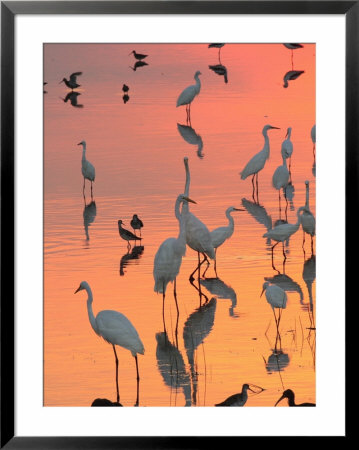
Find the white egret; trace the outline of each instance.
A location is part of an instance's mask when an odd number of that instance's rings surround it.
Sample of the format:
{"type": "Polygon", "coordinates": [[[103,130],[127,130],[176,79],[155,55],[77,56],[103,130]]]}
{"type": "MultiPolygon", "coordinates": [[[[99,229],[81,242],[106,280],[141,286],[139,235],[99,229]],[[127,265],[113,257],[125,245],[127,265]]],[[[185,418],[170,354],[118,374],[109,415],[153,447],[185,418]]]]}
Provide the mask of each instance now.
{"type": "Polygon", "coordinates": [[[201,81],[200,83],[199,75],[201,75],[201,71],[196,71],[194,78],[196,82],[194,85],[191,85],[184,89],[177,99],[176,107],[184,105],[186,105],[187,119],[187,123],[190,123],[190,108],[191,104],[195,97],[199,94],[201,86],[201,81]]]}
{"type": "Polygon", "coordinates": [[[288,389],[284,391],[283,394],[274,406],[278,406],[277,405],[282,399],[287,398],[288,400],[288,406],[293,407],[313,407],[317,405],[314,403],[307,402],[299,404],[296,404],[295,401],[295,396],[294,392],[290,389],[288,389]]]}
{"type": "Polygon", "coordinates": [[[311,137],[313,145],[313,154],[315,158],[316,137],[316,124],[314,124],[311,130],[311,137]]]}
{"type": "Polygon", "coordinates": [[[138,218],[137,214],[134,214],[132,219],[130,223],[130,224],[134,231],[134,233],[136,229],[139,229],[140,231],[140,237],[141,235],[141,229],[143,226],[143,222],[138,218]]]}
{"type": "Polygon", "coordinates": [[[248,176],[253,175],[252,181],[253,189],[253,198],[254,196],[254,178],[256,175],[257,189],[257,199],[258,197],[258,172],[263,169],[265,163],[269,157],[270,151],[269,138],[267,132],[271,129],[279,129],[278,127],[274,127],[270,125],[265,125],[263,128],[262,133],[264,137],[264,145],[263,149],[251,158],[244,168],[240,173],[242,180],[245,180],[248,176]]]}
{"type": "MultiPolygon", "coordinates": [[[[228,220],[228,225],[226,226],[219,227],[211,231],[210,233],[212,244],[215,250],[215,255],[218,247],[222,245],[225,241],[231,237],[234,231],[234,220],[230,213],[237,211],[246,211],[243,209],[236,208],[232,206],[226,209],[225,214],[228,220]]],[[[214,269],[217,277],[218,277],[216,269],[216,259],[215,261],[214,269]]]]}
{"type": "MultiPolygon", "coordinates": [[[[210,258],[215,260],[215,251],[212,242],[210,233],[205,224],[198,219],[195,215],[190,212],[188,203],[184,203],[182,207],[182,215],[184,215],[186,226],[186,239],[187,245],[198,253],[198,266],[190,276],[191,281],[195,272],[200,270],[200,265],[202,265],[204,261],[208,261],[207,256],[210,258]],[[200,263],[200,252],[204,256],[204,260],[200,263]]],[[[185,157],[184,162],[186,174],[185,191],[185,196],[189,197],[190,177],[189,165],[187,157],[185,157]]],[[[200,278],[200,271],[199,275],[200,278]]]]}
{"type": "Polygon", "coordinates": [[[283,242],[288,239],[298,230],[301,222],[300,213],[304,211],[305,207],[300,207],[297,211],[297,222],[294,224],[286,223],[282,223],[276,226],[263,235],[263,236],[277,241],[277,244],[273,245],[276,246],[279,242],[283,242]]]}
{"type": "Polygon", "coordinates": [[[177,238],[168,238],[161,244],[155,256],[154,261],[153,275],[155,280],[154,291],[163,295],[163,321],[165,326],[164,310],[165,296],[167,286],[169,282],[174,282],[174,296],[178,313],[178,307],[176,295],[176,278],[179,272],[182,262],[182,258],[185,254],[186,248],[186,224],[185,217],[180,212],[180,207],[181,203],[188,202],[197,203],[181,193],[177,198],[175,205],[175,215],[179,223],[179,234],[177,238]]]}
{"type": "Polygon", "coordinates": [[[118,225],[119,233],[122,239],[126,240],[128,243],[128,247],[130,247],[130,241],[134,241],[143,239],[142,238],[137,236],[130,231],[122,227],[123,222],[122,220],[118,220],[118,225]]]}
{"type": "Polygon", "coordinates": [[[88,179],[91,183],[91,195],[92,197],[93,187],[93,183],[95,179],[95,169],[93,165],[86,159],[86,143],[85,141],[82,141],[76,145],[82,145],[83,149],[82,150],[82,166],[81,171],[84,178],[83,191],[84,194],[85,186],[85,179],[88,179]]]}
{"type": "Polygon", "coordinates": [[[286,293],[282,288],[277,285],[271,285],[267,280],[263,285],[263,289],[260,296],[262,296],[264,292],[268,303],[269,303],[272,308],[277,328],[277,332],[279,332],[279,323],[281,318],[282,310],[286,308],[287,301],[287,297],[286,293]],[[277,320],[275,309],[278,309],[278,318],[277,320]]]}
{"type": "Polygon", "coordinates": [[[233,407],[237,406],[240,407],[244,406],[247,401],[248,397],[247,390],[254,392],[249,386],[248,384],[243,384],[241,392],[233,395],[229,397],[225,400],[222,402],[215,405],[215,406],[219,407],[220,406],[233,407]]]}
{"type": "Polygon", "coordinates": [[[288,81],[292,81],[297,79],[300,75],[304,73],[304,71],[292,70],[286,73],[283,79],[284,82],[283,87],[286,88],[288,87],[288,81]]]}
{"type": "Polygon", "coordinates": [[[82,72],[74,72],[76,73],[72,73],[69,77],[69,81],[65,78],[62,79],[59,84],[60,84],[63,82],[65,83],[67,87],[71,88],[72,90],[81,86],[77,82],[77,76],[83,75],[82,74],[82,72]]]}
{"type": "Polygon", "coordinates": [[[293,144],[291,140],[290,141],[292,129],[290,126],[287,130],[286,137],[285,135],[286,139],[283,142],[281,148],[281,155],[287,159],[289,158],[290,160],[289,165],[289,169],[290,171],[291,161],[291,156],[293,152],[293,144]]]}
{"type": "Polygon", "coordinates": [[[74,292],[76,293],[82,290],[86,290],[88,296],[87,301],[87,307],[90,324],[97,335],[101,337],[107,342],[112,345],[115,357],[116,365],[116,376],[117,402],[119,403],[120,400],[118,382],[118,360],[115,345],[122,347],[130,351],[136,362],[137,382],[137,398],[136,405],[138,405],[139,383],[139,376],[137,354],[143,355],[145,351],[143,344],[139,336],[137,331],[128,318],[119,312],[111,310],[104,310],[99,312],[95,318],[92,307],[93,299],[92,291],[89,285],[86,281],[81,281],[79,288],[74,292]]]}
{"type": "Polygon", "coordinates": [[[281,189],[285,189],[288,184],[290,175],[288,168],[287,167],[286,158],[282,153],[282,156],[283,164],[277,167],[273,175],[272,180],[272,184],[275,189],[278,190],[279,198],[279,210],[281,210],[281,189]]]}
{"type": "Polygon", "coordinates": [[[315,234],[316,223],[315,218],[311,211],[310,212],[309,203],[309,181],[307,180],[305,181],[306,189],[306,201],[301,218],[301,222],[303,230],[303,246],[304,248],[305,238],[305,233],[309,234],[311,237],[311,245],[312,255],[313,253],[313,237],[315,234]]]}
{"type": "Polygon", "coordinates": [[[135,52],[137,51],[133,50],[129,55],[133,54],[136,60],[140,61],[146,58],[149,55],[140,54],[135,52]]]}

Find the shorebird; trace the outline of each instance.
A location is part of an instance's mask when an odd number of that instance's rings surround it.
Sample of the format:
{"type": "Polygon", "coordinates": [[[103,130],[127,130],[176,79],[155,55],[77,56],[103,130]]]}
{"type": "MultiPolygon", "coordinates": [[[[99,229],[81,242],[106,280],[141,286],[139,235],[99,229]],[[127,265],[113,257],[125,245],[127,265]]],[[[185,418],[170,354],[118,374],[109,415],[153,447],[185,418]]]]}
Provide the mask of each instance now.
{"type": "Polygon", "coordinates": [[[241,392],[233,395],[227,398],[227,399],[220,403],[215,405],[216,406],[226,406],[230,407],[239,406],[244,406],[244,405],[247,401],[248,397],[247,390],[254,392],[249,386],[248,384],[243,384],[241,392]]]}
{"type": "Polygon", "coordinates": [[[143,226],[143,222],[138,218],[137,214],[134,214],[132,219],[130,223],[130,224],[134,231],[137,229],[139,229],[140,231],[140,235],[141,237],[141,229],[143,226]]]}
{"type": "Polygon", "coordinates": [[[77,84],[77,76],[83,75],[82,74],[82,72],[74,72],[76,73],[72,73],[69,77],[69,81],[65,78],[62,79],[59,84],[63,82],[65,83],[67,87],[71,88],[72,90],[82,85],[77,84]]]}
{"type": "Polygon", "coordinates": [[[136,60],[140,61],[146,58],[149,55],[140,54],[135,52],[137,51],[133,50],[129,55],[133,54],[136,60]]]}
{"type": "Polygon", "coordinates": [[[134,241],[143,239],[142,238],[137,236],[128,230],[123,228],[122,226],[123,222],[122,220],[118,220],[118,223],[119,233],[122,239],[126,240],[128,242],[128,246],[130,246],[130,241],[134,241]]]}
{"type": "Polygon", "coordinates": [[[295,401],[295,396],[294,392],[290,389],[288,389],[284,391],[283,394],[274,406],[276,406],[282,399],[287,398],[288,400],[288,405],[290,406],[309,407],[313,407],[317,405],[315,403],[305,402],[306,403],[296,404],[295,401]]]}

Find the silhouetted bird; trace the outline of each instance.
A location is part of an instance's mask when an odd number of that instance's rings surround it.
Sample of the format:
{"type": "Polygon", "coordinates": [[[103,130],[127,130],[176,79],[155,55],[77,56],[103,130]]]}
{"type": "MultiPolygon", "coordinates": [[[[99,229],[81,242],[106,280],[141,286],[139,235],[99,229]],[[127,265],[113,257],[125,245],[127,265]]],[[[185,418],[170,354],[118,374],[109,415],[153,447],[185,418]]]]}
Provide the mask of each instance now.
{"type": "Polygon", "coordinates": [[[82,72],[74,72],[76,73],[72,73],[69,77],[69,81],[65,78],[62,79],[59,84],[63,82],[65,83],[67,87],[71,88],[72,90],[80,86],[81,85],[77,84],[77,76],[83,75],[82,74],[82,72]]]}
{"type": "Polygon", "coordinates": [[[242,392],[233,395],[227,398],[227,399],[220,403],[215,405],[216,406],[230,406],[228,407],[237,406],[244,406],[248,398],[247,390],[254,392],[249,386],[248,384],[243,384],[242,388],[242,392]]]}
{"type": "Polygon", "coordinates": [[[135,240],[141,240],[141,238],[137,236],[128,230],[124,229],[122,226],[123,221],[122,220],[118,220],[118,223],[119,233],[122,239],[126,240],[128,243],[129,246],[130,244],[130,242],[128,241],[135,240]]]}
{"type": "Polygon", "coordinates": [[[137,51],[133,50],[129,55],[133,54],[136,60],[140,61],[146,58],[149,55],[140,54],[135,52],[137,51]]]}
{"type": "Polygon", "coordinates": [[[293,50],[301,48],[303,48],[303,45],[302,45],[298,43],[284,43],[283,45],[287,48],[293,50]]]}
{"type": "Polygon", "coordinates": [[[134,214],[132,219],[130,223],[130,224],[134,231],[137,229],[139,229],[140,231],[140,235],[141,237],[141,229],[143,226],[143,222],[138,218],[137,214],[134,214]]]}
{"type": "Polygon", "coordinates": [[[124,93],[127,93],[129,91],[129,87],[125,84],[124,83],[122,89],[124,93]]]}
{"type": "Polygon", "coordinates": [[[73,107],[83,108],[84,105],[82,104],[78,104],[78,96],[81,95],[81,94],[75,91],[71,91],[66,95],[65,99],[62,99],[66,104],[69,100],[71,104],[73,107]]]}
{"type": "Polygon", "coordinates": [[[304,73],[304,71],[291,70],[286,73],[283,79],[284,82],[283,87],[286,88],[288,87],[288,81],[296,80],[300,75],[304,73]]]}
{"type": "Polygon", "coordinates": [[[113,402],[107,399],[96,398],[91,405],[93,407],[104,407],[102,406],[109,407],[120,407],[124,406],[120,403],[118,402],[113,402]]]}
{"type": "Polygon", "coordinates": [[[129,100],[130,98],[128,94],[124,94],[122,98],[123,98],[123,101],[125,105],[129,100]]]}
{"type": "Polygon", "coordinates": [[[147,65],[149,64],[143,61],[137,61],[134,66],[135,67],[128,66],[134,71],[136,71],[137,68],[142,67],[147,65]]]}
{"type": "Polygon", "coordinates": [[[288,389],[284,391],[283,394],[274,406],[276,406],[282,399],[287,398],[288,400],[288,405],[291,406],[301,406],[312,407],[316,406],[316,404],[307,402],[307,403],[296,404],[295,401],[295,396],[294,392],[290,389],[288,389]]]}

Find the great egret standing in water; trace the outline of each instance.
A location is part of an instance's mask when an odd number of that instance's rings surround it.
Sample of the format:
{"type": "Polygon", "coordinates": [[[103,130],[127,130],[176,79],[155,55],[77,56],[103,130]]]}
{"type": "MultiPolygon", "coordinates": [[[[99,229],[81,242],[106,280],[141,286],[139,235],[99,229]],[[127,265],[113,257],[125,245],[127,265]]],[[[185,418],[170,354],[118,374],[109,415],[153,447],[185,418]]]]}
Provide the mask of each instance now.
{"type": "Polygon", "coordinates": [[[309,203],[309,181],[307,180],[305,181],[306,189],[306,201],[301,218],[301,222],[303,230],[303,246],[304,248],[305,238],[305,233],[309,234],[311,237],[311,245],[312,255],[313,253],[313,237],[315,234],[315,229],[316,223],[315,218],[311,211],[310,212],[309,203]]]}
{"type": "Polygon", "coordinates": [[[272,308],[278,333],[279,333],[279,325],[281,317],[282,310],[286,308],[287,301],[287,297],[286,293],[282,288],[277,285],[272,285],[266,281],[263,285],[263,289],[261,295],[262,296],[264,292],[268,303],[269,303],[272,308]],[[275,311],[275,309],[278,309],[278,320],[275,311]]]}
{"type": "Polygon", "coordinates": [[[267,134],[268,130],[273,129],[279,129],[278,127],[274,127],[270,125],[265,125],[263,128],[262,133],[264,137],[264,141],[265,141],[263,149],[251,158],[244,168],[240,173],[242,180],[245,180],[248,176],[253,175],[252,181],[253,189],[253,197],[254,195],[254,179],[256,175],[257,193],[257,200],[258,198],[258,172],[263,169],[266,161],[269,157],[270,152],[269,139],[267,134]]]}
{"type": "Polygon", "coordinates": [[[145,351],[143,344],[139,336],[137,331],[130,321],[122,313],[111,310],[104,310],[99,312],[95,318],[92,308],[93,298],[92,290],[86,281],[81,281],[79,288],[74,292],[76,293],[82,290],[86,290],[88,296],[87,301],[87,305],[89,320],[92,327],[96,334],[101,337],[107,342],[112,345],[115,357],[116,365],[116,376],[117,402],[119,403],[120,399],[118,383],[118,360],[115,345],[122,347],[130,351],[136,362],[137,382],[137,395],[136,406],[138,405],[139,389],[139,376],[137,354],[143,355],[145,351]]]}
{"type": "Polygon", "coordinates": [[[86,159],[86,143],[85,141],[81,141],[78,145],[82,145],[83,149],[82,158],[82,169],[81,169],[83,177],[84,177],[83,192],[84,194],[85,186],[85,179],[88,179],[91,183],[91,196],[92,198],[93,187],[93,183],[95,179],[95,169],[93,165],[86,159]]]}
{"type": "Polygon", "coordinates": [[[181,203],[190,202],[197,203],[181,193],[177,198],[175,205],[175,215],[179,223],[179,234],[177,238],[168,238],[161,244],[155,256],[154,261],[153,275],[155,280],[154,291],[163,294],[163,321],[165,324],[164,313],[165,294],[167,286],[169,282],[174,282],[174,294],[177,311],[178,314],[178,307],[176,295],[176,278],[179,272],[182,262],[182,258],[185,254],[186,248],[186,239],[185,235],[186,231],[186,226],[185,217],[180,212],[180,207],[181,203]]]}
{"type": "Polygon", "coordinates": [[[190,123],[190,108],[191,104],[195,97],[199,94],[201,86],[201,81],[200,83],[199,75],[201,75],[201,71],[196,71],[194,78],[196,82],[194,85],[191,85],[184,89],[180,95],[177,100],[176,107],[184,105],[186,105],[187,119],[187,123],[190,123]]]}

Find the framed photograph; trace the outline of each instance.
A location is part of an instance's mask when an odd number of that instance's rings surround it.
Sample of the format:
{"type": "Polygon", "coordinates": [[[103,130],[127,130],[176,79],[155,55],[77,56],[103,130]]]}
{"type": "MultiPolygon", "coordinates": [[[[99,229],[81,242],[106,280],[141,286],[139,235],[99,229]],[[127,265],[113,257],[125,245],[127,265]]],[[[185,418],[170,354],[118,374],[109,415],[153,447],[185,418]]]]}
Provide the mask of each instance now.
{"type": "Polygon", "coordinates": [[[1,448],[198,448],[224,438],[267,436],[347,436],[345,413],[345,289],[347,254],[344,240],[354,221],[346,220],[348,205],[357,203],[358,2],[243,2],[239,1],[115,2],[1,2],[2,101],[1,132],[1,448]]]}

